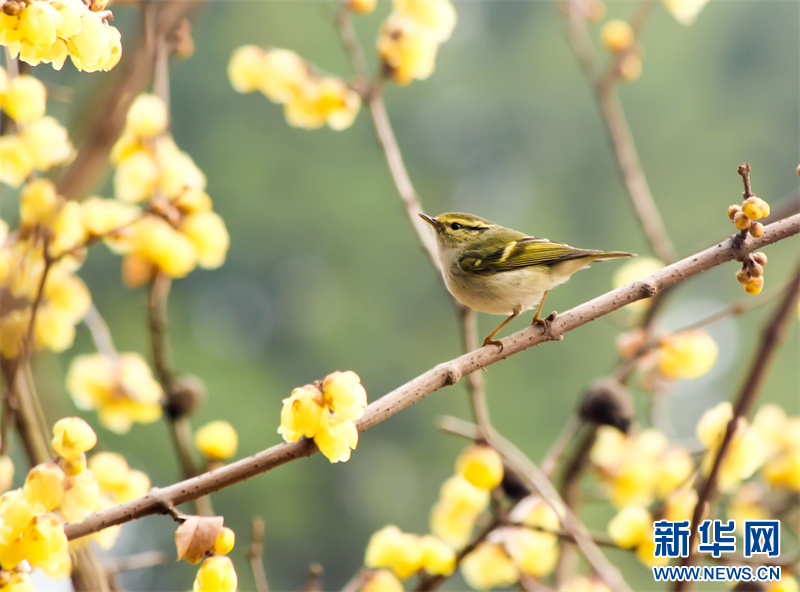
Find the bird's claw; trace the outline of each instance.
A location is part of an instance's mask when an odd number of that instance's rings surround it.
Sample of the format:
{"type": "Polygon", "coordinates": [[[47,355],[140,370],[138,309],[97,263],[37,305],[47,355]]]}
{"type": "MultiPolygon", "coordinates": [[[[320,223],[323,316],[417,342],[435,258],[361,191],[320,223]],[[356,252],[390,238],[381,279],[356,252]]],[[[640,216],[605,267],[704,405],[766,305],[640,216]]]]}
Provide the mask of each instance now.
{"type": "Polygon", "coordinates": [[[500,351],[502,352],[504,348],[503,343],[499,340],[494,340],[487,337],[483,342],[483,347],[490,345],[496,345],[500,347],[500,351]]]}
{"type": "Polygon", "coordinates": [[[545,318],[543,318],[536,316],[532,319],[532,325],[537,325],[541,326],[545,332],[549,331],[552,322],[556,319],[558,312],[554,311],[545,318]]]}

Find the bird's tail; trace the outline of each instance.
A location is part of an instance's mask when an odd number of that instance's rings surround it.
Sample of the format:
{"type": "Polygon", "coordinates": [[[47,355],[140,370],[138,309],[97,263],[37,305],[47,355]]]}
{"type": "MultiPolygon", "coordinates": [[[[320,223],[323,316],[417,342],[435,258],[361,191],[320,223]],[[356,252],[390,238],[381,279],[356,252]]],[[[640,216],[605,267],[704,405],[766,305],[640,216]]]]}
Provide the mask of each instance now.
{"type": "Polygon", "coordinates": [[[636,257],[637,255],[633,253],[624,252],[616,251],[612,251],[608,252],[598,252],[590,256],[593,261],[604,261],[618,258],[631,257],[636,257]]]}

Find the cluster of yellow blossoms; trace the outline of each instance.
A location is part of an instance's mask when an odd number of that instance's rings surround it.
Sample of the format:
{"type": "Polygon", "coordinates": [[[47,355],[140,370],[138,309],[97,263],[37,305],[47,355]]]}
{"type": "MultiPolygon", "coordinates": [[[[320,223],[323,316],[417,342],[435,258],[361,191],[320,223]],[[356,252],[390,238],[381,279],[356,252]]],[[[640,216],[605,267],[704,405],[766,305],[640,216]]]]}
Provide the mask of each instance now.
{"type": "Polygon", "coordinates": [[[334,371],[323,380],[294,389],[290,397],[283,400],[280,425],[277,432],[287,441],[294,442],[302,437],[313,438],[320,451],[333,463],[350,460],[351,450],[356,448],[358,441],[358,432],[354,422],[362,416],[367,403],[367,395],[358,375],[351,371],[334,371]]]}
{"type": "Polygon", "coordinates": [[[141,94],[134,100],[128,112],[124,131],[112,150],[111,161],[116,168],[114,176],[115,195],[119,202],[98,205],[98,226],[104,226],[134,217],[134,221],[117,232],[107,243],[113,251],[124,254],[123,277],[130,286],[134,287],[149,282],[157,270],[176,278],[185,276],[197,266],[215,268],[223,264],[229,245],[229,238],[224,222],[212,209],[211,199],[205,191],[206,178],[187,153],[180,151],[167,131],[168,113],[166,104],[155,95],[141,94]],[[146,202],[146,212],[139,213],[138,208],[126,205],[146,202]]]}
{"type": "Polygon", "coordinates": [[[478,518],[488,505],[491,491],[502,482],[504,472],[502,462],[497,452],[488,446],[476,445],[464,450],[457,460],[455,474],[441,486],[439,499],[431,510],[430,519],[431,532],[448,543],[456,547],[463,546],[467,541],[477,522],[478,518]]]}
{"type": "Polygon", "coordinates": [[[557,515],[542,499],[535,496],[528,496],[517,503],[509,513],[509,520],[515,525],[500,528],[493,531],[472,551],[464,557],[461,566],[461,572],[466,582],[474,589],[484,590],[515,585],[523,577],[541,578],[553,572],[558,561],[559,551],[557,532],[560,528],[560,522],[557,515]]]}
{"type": "Polygon", "coordinates": [[[76,202],[67,201],[58,195],[52,181],[41,179],[30,182],[23,189],[20,202],[20,228],[11,236],[7,224],[0,220],[0,287],[6,289],[14,298],[0,315],[0,353],[7,358],[15,358],[22,352],[29,329],[34,301],[38,303],[31,344],[35,349],[48,348],[54,351],[62,351],[73,345],[75,326],[84,316],[91,304],[91,298],[88,288],[75,274],[83,259],[84,230],[81,220],[81,206],[76,202]],[[44,282],[42,280],[48,259],[50,267],[44,282]]]}
{"type": "Polygon", "coordinates": [[[108,71],[118,63],[122,53],[120,32],[106,22],[111,13],[105,11],[107,0],[95,0],[85,3],[80,0],[5,0],[0,8],[0,45],[7,46],[12,59],[19,56],[20,60],[34,66],[40,63],[51,63],[56,70],[60,70],[69,55],[78,71],[108,71]]]}
{"type": "Polygon", "coordinates": [[[406,85],[415,79],[422,80],[428,78],[434,71],[436,55],[439,45],[449,39],[456,24],[456,12],[450,0],[393,0],[393,11],[382,25],[377,42],[377,49],[387,76],[399,85],[406,85]]]}
{"type": "MultiPolygon", "coordinates": [[[[265,49],[252,45],[245,45],[236,49],[229,62],[228,75],[233,88],[240,93],[261,92],[273,102],[284,105],[286,119],[291,126],[314,130],[326,125],[335,130],[350,128],[361,107],[361,97],[358,92],[339,77],[321,73],[296,53],[288,49],[274,48],[265,49]]],[[[384,75],[400,85],[408,84],[414,79],[425,79],[433,73],[438,46],[450,37],[456,22],[456,12],[450,0],[393,0],[393,11],[382,25],[377,42],[377,49],[384,68],[384,75]]],[[[375,9],[375,0],[351,0],[345,4],[353,12],[365,14],[375,9]]]]}
{"type": "Polygon", "coordinates": [[[14,187],[19,187],[34,170],[44,172],[56,165],[65,163],[73,157],[74,151],[65,129],[53,117],[45,116],[46,106],[46,91],[44,85],[34,77],[27,75],[9,77],[5,70],[0,67],[0,107],[16,123],[17,133],[5,134],[0,138],[0,181],[14,187]]]}
{"type": "MultiPolygon", "coordinates": [[[[87,465],[86,452],[95,446],[98,438],[86,421],[71,417],[58,420],[53,429],[52,450],[58,457],[57,461],[40,464],[30,470],[22,488],[6,492],[0,499],[0,581],[4,580],[24,586],[29,582],[26,572],[31,567],[41,567],[54,576],[67,577],[72,569],[63,522],[80,522],[89,514],[97,510],[103,502],[101,491],[113,492],[113,500],[118,502],[141,495],[149,489],[149,479],[138,471],[130,471],[121,456],[108,454],[106,458],[96,454],[87,465]]],[[[107,547],[113,544],[116,534],[113,529],[106,529],[96,534],[94,538],[107,547]]]]}
{"type": "Polygon", "coordinates": [[[264,49],[251,45],[244,45],[234,52],[229,63],[228,74],[233,88],[240,93],[260,91],[271,101],[285,106],[285,116],[290,125],[307,129],[319,128],[327,124],[331,129],[342,130],[351,126],[360,109],[361,101],[359,94],[338,77],[318,74],[314,68],[293,51],[278,48],[264,49]]]}
{"type": "MultiPolygon", "coordinates": [[[[613,428],[605,426],[599,428],[591,459],[606,489],[612,504],[620,510],[608,525],[609,536],[621,547],[635,549],[637,557],[648,566],[666,564],[668,558],[654,557],[653,520],[664,519],[672,521],[691,520],[698,499],[694,484],[698,471],[707,476],[710,472],[733,412],[730,402],[723,402],[704,413],[697,425],[697,437],[704,448],[703,460],[698,467],[688,451],[682,447],[670,444],[662,433],[654,429],[649,429],[627,436],[613,428]]],[[[740,522],[746,519],[767,519],[771,517],[766,509],[773,506],[767,498],[769,492],[775,495],[793,495],[800,491],[800,417],[787,417],[779,407],[769,404],[761,407],[750,425],[744,417],[739,419],[718,475],[718,489],[728,496],[726,510],[729,517],[740,522]],[[745,484],[758,471],[760,478],[745,484]]]]}
{"type": "Polygon", "coordinates": [[[66,386],[76,405],[83,410],[96,409],[101,423],[114,432],[123,433],[129,430],[133,422],[146,423],[152,422],[161,417],[162,409],[161,402],[164,395],[161,386],[153,377],[149,366],[140,354],[132,352],[117,355],[113,357],[102,354],[88,354],[75,357],[71,362],[66,378],[66,386]]]}

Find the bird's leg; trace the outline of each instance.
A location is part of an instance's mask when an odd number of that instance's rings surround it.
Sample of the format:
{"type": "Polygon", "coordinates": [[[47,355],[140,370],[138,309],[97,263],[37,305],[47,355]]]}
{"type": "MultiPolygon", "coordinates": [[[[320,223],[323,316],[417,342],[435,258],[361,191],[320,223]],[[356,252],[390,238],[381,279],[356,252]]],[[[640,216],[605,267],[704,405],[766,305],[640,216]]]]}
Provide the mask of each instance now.
{"type": "Polygon", "coordinates": [[[540,318],[540,314],[542,310],[546,297],[549,291],[545,291],[540,302],[531,324],[532,325],[536,324],[546,326],[549,322],[554,320],[549,317],[545,319],[540,318]]]}
{"type": "Polygon", "coordinates": [[[506,319],[492,332],[485,338],[483,342],[483,346],[492,345],[499,345],[502,351],[503,347],[502,342],[498,340],[493,340],[493,337],[497,335],[510,321],[520,314],[521,310],[516,310],[506,319]]]}

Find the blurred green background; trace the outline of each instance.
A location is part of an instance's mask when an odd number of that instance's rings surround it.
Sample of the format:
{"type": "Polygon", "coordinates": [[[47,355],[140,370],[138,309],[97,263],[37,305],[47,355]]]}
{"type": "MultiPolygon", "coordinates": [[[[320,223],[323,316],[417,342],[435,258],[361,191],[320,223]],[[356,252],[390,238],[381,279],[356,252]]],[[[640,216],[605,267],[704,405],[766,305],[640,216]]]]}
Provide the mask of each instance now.
{"type": "MultiPolygon", "coordinates": [[[[412,232],[393,187],[366,111],[345,132],[297,130],[286,125],[281,108],[258,94],[238,95],[225,76],[228,57],[242,43],[292,48],[319,68],[348,77],[353,74],[333,24],[335,2],[217,2],[204,3],[193,19],[196,54],[171,66],[173,136],[207,174],[210,193],[232,236],[227,263],[217,271],[197,271],[174,284],[170,299],[170,335],[177,369],[201,376],[210,396],[192,420],[195,427],[213,419],[228,419],[240,433],[240,458],[277,443],[281,401],[292,389],[337,369],[358,371],[372,401],[460,351],[459,326],[450,299],[412,232]]],[[[441,46],[432,78],[387,91],[388,110],[411,175],[427,212],[469,211],[523,231],[582,247],[650,253],[621,184],[596,104],[566,39],[566,22],[553,2],[456,2],[459,22],[452,39],[441,46]]],[[[798,4],[793,2],[711,2],[691,28],[680,25],[659,4],[643,34],[643,77],[619,89],[651,187],[678,252],[685,256],[732,233],[725,207],[740,200],[742,185],[735,167],[751,162],[754,192],[774,204],[798,186],[798,4]]],[[[265,567],[273,590],[300,589],[313,561],[325,566],[325,589],[339,588],[360,567],[369,534],[390,522],[409,532],[427,532],[427,515],[464,442],[436,430],[435,419],[444,413],[471,418],[464,384],[438,392],[365,433],[348,464],[331,465],[321,455],[295,462],[214,495],[213,503],[239,537],[233,554],[243,591],[253,587],[245,556],[251,518],[260,514],[266,520],[265,567]]],[[[624,310],[491,367],[485,376],[492,419],[498,430],[538,461],[572,413],[586,384],[612,369],[617,359],[613,340],[630,318],[624,310]]],[[[690,442],[701,411],[737,393],[770,306],[710,327],[720,347],[719,359],[709,376],[675,385],[670,401],[676,433],[690,442]]],[[[96,246],[81,272],[120,349],[149,352],[143,293],[121,286],[118,258],[96,246]]],[[[660,326],[676,329],[744,297],[731,262],[685,283],[670,299],[660,326]]],[[[110,434],[88,413],[106,448],[125,453],[132,467],[146,470],[157,486],[172,483],[180,476],[164,423],[136,427],[124,437],[110,434]]],[[[62,385],[69,359],[94,347],[82,326],[75,347],[63,355],[40,355],[36,370],[51,420],[76,412],[62,385]]],[[[760,398],[781,403],[790,414],[798,414],[798,330],[795,322],[760,398]]],[[[68,64],[62,72],[35,69],[47,82],[77,89],[72,105],[49,105],[66,124],[75,125],[88,98],[114,80],[114,73],[79,75],[68,64]]],[[[609,289],[617,263],[597,264],[551,294],[544,312],[563,311],[609,289]]],[[[174,557],[171,520],[152,516],[125,526],[114,556],[158,547],[174,557]]],[[[159,568],[125,574],[121,581],[132,590],[188,590],[197,568],[170,560],[159,568]]],[[[796,265],[798,241],[788,240],[767,250],[766,291],[783,284],[796,265]]],[[[356,18],[356,29],[373,68],[376,32],[392,5],[381,1],[375,14],[356,18]]],[[[638,590],[656,589],[649,571],[625,553],[610,553],[638,590]]],[[[113,10],[129,58],[141,19],[135,8],[113,10]]],[[[602,530],[612,512],[606,503],[593,503],[583,513],[591,527],[602,530]]],[[[629,17],[635,5],[618,1],[608,5],[609,17],[629,17]]],[[[487,334],[501,318],[480,316],[480,333],[487,334]]],[[[637,390],[637,406],[645,418],[649,397],[637,390]]],[[[522,329],[530,320],[517,320],[509,330],[522,329]]],[[[111,196],[109,181],[96,192],[111,196]]],[[[464,588],[458,576],[447,586],[464,588]]]]}

